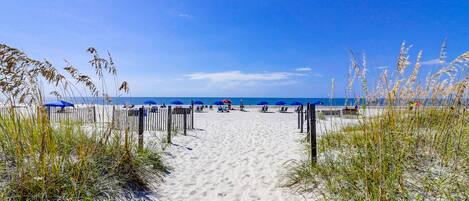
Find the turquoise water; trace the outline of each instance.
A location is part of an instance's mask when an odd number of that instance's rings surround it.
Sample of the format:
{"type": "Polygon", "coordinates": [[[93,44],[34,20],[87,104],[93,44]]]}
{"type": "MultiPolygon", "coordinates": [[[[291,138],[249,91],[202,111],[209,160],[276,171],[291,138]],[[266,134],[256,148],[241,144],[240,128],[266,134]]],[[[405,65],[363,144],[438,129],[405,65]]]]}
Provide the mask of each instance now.
{"type": "MultiPolygon", "coordinates": [[[[319,101],[323,102],[327,106],[345,106],[346,98],[336,98],[332,99],[326,98],[260,98],[258,97],[254,98],[246,97],[240,98],[242,97],[111,97],[112,104],[126,104],[143,105],[145,101],[150,100],[155,101],[159,105],[165,104],[170,105],[172,101],[178,100],[182,102],[186,105],[191,104],[191,101],[202,101],[205,105],[210,105],[217,101],[228,99],[232,101],[232,105],[239,105],[241,102],[245,105],[256,105],[262,101],[266,101],[270,105],[275,105],[279,101],[286,102],[288,106],[293,102],[299,102],[305,104],[310,103],[314,103],[319,101]]],[[[90,98],[70,98],[66,99],[77,104],[86,103],[103,103],[103,99],[93,100],[90,98]]],[[[353,105],[356,101],[349,98],[348,103],[349,105],[353,105]]]]}

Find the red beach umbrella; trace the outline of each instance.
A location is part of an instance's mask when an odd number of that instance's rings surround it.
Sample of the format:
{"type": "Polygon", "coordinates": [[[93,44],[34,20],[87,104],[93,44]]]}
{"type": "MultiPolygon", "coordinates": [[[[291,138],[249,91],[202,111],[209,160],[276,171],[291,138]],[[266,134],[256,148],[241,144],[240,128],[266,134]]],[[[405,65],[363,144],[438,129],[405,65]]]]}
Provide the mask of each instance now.
{"type": "Polygon", "coordinates": [[[230,104],[233,102],[231,100],[225,99],[221,101],[226,104],[230,104]]]}

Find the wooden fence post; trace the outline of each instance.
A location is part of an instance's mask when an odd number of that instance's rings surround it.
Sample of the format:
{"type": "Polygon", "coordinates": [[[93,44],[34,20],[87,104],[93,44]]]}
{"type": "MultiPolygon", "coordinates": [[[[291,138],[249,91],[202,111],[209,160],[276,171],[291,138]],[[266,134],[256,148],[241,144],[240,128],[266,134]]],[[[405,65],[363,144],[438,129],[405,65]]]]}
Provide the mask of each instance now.
{"type": "Polygon", "coordinates": [[[94,104],[93,109],[93,120],[95,124],[97,120],[96,117],[96,107],[94,104]]]}
{"type": "Polygon", "coordinates": [[[300,133],[303,133],[304,117],[303,105],[300,106],[301,110],[300,108],[301,113],[301,117],[300,128],[300,133]]]}
{"type": "Polygon", "coordinates": [[[184,108],[183,117],[183,134],[186,135],[187,135],[187,113],[189,110],[184,108]]]}
{"type": "Polygon", "coordinates": [[[298,123],[298,129],[300,129],[300,120],[301,122],[300,117],[301,119],[300,114],[300,108],[299,105],[297,109],[298,123]]]}
{"type": "Polygon", "coordinates": [[[167,141],[170,145],[171,143],[171,132],[172,126],[171,128],[172,115],[171,106],[168,106],[167,113],[168,111],[167,126],[167,141]]]}
{"type": "Polygon", "coordinates": [[[111,129],[114,129],[115,127],[115,123],[116,119],[115,114],[116,113],[115,110],[115,105],[114,104],[112,108],[112,112],[111,116],[112,114],[111,119],[111,129]]]}
{"type": "Polygon", "coordinates": [[[138,147],[139,151],[143,150],[143,141],[144,123],[144,107],[143,105],[140,109],[139,107],[138,125],[139,126],[138,131],[138,147]]]}
{"type": "Polygon", "coordinates": [[[307,106],[306,113],[306,117],[307,133],[311,132],[310,131],[310,116],[311,118],[310,111],[311,105],[308,101],[307,106]]]}
{"type": "Polygon", "coordinates": [[[194,129],[194,102],[192,99],[191,104],[191,129],[194,129]]]}
{"type": "Polygon", "coordinates": [[[51,121],[50,116],[51,118],[51,110],[49,106],[47,106],[46,109],[47,117],[49,121],[51,121]]]}
{"type": "Polygon", "coordinates": [[[312,165],[317,163],[317,151],[316,132],[316,111],[315,104],[312,104],[310,110],[311,116],[310,114],[311,118],[310,123],[311,121],[310,137],[311,153],[312,165]]]}

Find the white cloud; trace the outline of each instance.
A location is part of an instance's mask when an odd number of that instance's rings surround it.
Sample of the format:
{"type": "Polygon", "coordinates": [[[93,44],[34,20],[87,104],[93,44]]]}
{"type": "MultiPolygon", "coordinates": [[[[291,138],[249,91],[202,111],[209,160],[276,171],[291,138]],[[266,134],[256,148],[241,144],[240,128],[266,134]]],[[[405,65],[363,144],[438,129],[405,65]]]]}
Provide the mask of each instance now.
{"type": "Polygon", "coordinates": [[[312,69],[308,67],[304,67],[300,68],[296,68],[295,71],[305,72],[309,72],[313,70],[312,69]]]}
{"type": "Polygon", "coordinates": [[[317,72],[313,72],[313,69],[312,69],[308,67],[305,67],[301,68],[296,68],[295,71],[302,72],[306,74],[299,74],[297,75],[305,76],[310,75],[314,77],[322,77],[322,74],[317,72]]]}
{"type": "Polygon", "coordinates": [[[185,75],[186,79],[197,81],[205,81],[205,86],[209,88],[215,88],[227,90],[235,89],[241,87],[252,87],[275,86],[281,86],[294,85],[300,83],[299,77],[310,76],[318,77],[322,77],[321,73],[311,72],[260,72],[256,73],[248,72],[244,72],[235,70],[233,71],[211,72],[201,72],[193,73],[185,75]]]}
{"type": "Polygon", "coordinates": [[[421,62],[421,65],[437,65],[445,63],[439,60],[441,59],[437,58],[435,59],[433,59],[421,62]]]}
{"type": "Polygon", "coordinates": [[[178,13],[178,17],[189,19],[193,18],[193,16],[189,14],[184,13],[180,13],[179,15],[178,13]]]}
{"type": "Polygon", "coordinates": [[[307,67],[302,67],[300,68],[296,68],[295,71],[303,73],[306,73],[304,74],[299,74],[297,75],[303,76],[312,75],[310,76],[317,77],[323,77],[323,75],[317,72],[313,72],[311,68],[307,67]]]}
{"type": "Polygon", "coordinates": [[[213,82],[217,82],[238,81],[269,81],[286,80],[293,76],[298,74],[283,72],[260,73],[246,73],[239,71],[223,71],[225,72],[207,73],[203,72],[188,74],[187,77],[191,80],[207,80],[213,82]]]}

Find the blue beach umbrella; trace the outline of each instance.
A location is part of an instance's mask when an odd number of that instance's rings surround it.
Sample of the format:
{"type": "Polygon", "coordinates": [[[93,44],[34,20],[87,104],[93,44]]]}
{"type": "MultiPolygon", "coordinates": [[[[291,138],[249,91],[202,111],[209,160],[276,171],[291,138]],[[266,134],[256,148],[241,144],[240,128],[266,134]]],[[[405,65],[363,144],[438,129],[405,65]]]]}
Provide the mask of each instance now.
{"type": "Polygon", "coordinates": [[[183,102],[179,100],[174,100],[176,101],[172,101],[171,104],[176,105],[182,105],[183,103],[183,102]]]}
{"type": "Polygon", "coordinates": [[[286,102],[282,101],[279,101],[274,104],[276,105],[286,105],[286,102]]]}
{"type": "Polygon", "coordinates": [[[51,102],[50,103],[46,103],[45,106],[50,107],[62,107],[60,108],[69,107],[74,107],[74,104],[72,103],[61,100],[57,101],[51,102]]]}
{"type": "Polygon", "coordinates": [[[264,101],[260,101],[262,102],[258,102],[257,105],[268,105],[268,102],[264,101]]]}
{"type": "Polygon", "coordinates": [[[200,100],[192,102],[196,105],[201,105],[205,104],[201,101],[200,100]]]}
{"type": "Polygon", "coordinates": [[[152,105],[156,105],[157,103],[155,101],[151,100],[148,100],[144,101],[144,104],[152,105]]]}
{"type": "Polygon", "coordinates": [[[291,105],[303,105],[301,102],[295,101],[290,104],[291,105]]]}
{"type": "Polygon", "coordinates": [[[214,105],[223,105],[225,104],[221,101],[216,101],[215,100],[214,105]]]}
{"type": "Polygon", "coordinates": [[[314,103],[311,104],[316,105],[324,105],[324,102],[320,101],[318,101],[314,103]]]}

